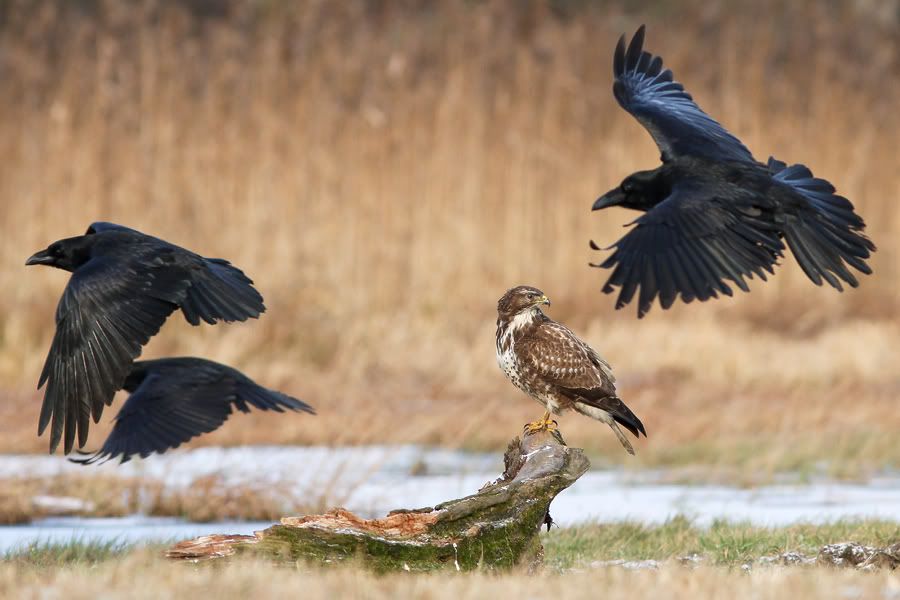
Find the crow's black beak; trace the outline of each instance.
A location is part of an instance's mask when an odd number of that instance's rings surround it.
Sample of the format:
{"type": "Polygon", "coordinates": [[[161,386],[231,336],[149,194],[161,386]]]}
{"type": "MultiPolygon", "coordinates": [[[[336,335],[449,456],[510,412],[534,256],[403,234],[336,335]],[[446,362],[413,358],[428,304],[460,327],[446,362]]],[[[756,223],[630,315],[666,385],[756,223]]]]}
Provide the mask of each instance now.
{"type": "Polygon", "coordinates": [[[626,199],[625,193],[621,191],[621,188],[616,188],[606,193],[595,201],[592,207],[593,211],[599,210],[605,208],[622,204],[626,199]]]}
{"type": "Polygon", "coordinates": [[[52,264],[54,261],[54,257],[49,254],[47,250],[43,250],[36,253],[27,259],[25,266],[38,265],[43,265],[52,264]]]}

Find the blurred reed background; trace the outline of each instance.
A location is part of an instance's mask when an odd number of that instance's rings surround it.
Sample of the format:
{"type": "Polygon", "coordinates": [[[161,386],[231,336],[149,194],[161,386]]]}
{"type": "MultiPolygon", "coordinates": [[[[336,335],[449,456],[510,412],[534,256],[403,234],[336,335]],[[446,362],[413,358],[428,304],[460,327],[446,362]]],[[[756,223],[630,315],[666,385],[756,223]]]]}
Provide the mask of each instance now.
{"type": "MultiPolygon", "coordinates": [[[[42,451],[47,441],[34,437],[41,394],[33,390],[53,332],[53,311],[68,275],[48,269],[25,269],[24,258],[53,240],[81,233],[95,219],[123,223],[211,256],[226,257],[250,274],[266,298],[268,311],[258,323],[192,328],[176,315],[149,345],[144,356],[196,354],[234,364],[265,385],[285,390],[318,406],[321,415],[239,419],[199,443],[327,443],[415,442],[497,448],[541,409],[507,383],[494,363],[495,300],[509,287],[523,282],[541,287],[553,300],[552,316],[569,324],[610,360],[619,376],[621,395],[646,423],[651,438],[638,444],[638,464],[706,463],[763,469],[802,468],[826,459],[849,470],[897,463],[900,383],[900,158],[900,2],[888,1],[550,1],[464,2],[192,1],[4,0],[0,2],[0,288],[0,451],[42,451]],[[659,152],[646,132],[616,104],[611,92],[611,59],[617,37],[648,25],[648,49],[661,55],[701,106],[743,140],[757,157],[805,163],[855,203],[879,249],[860,288],[842,294],[812,285],[789,256],[773,279],[731,299],[653,311],[642,321],[598,291],[609,272],[589,268],[588,239],[611,244],[635,215],[618,209],[591,215],[591,202],[634,170],[656,166],[659,152]]],[[[571,444],[609,451],[608,461],[624,460],[608,429],[575,415],[560,422],[571,444]]],[[[92,447],[102,440],[104,424],[92,433],[92,447]]]]}

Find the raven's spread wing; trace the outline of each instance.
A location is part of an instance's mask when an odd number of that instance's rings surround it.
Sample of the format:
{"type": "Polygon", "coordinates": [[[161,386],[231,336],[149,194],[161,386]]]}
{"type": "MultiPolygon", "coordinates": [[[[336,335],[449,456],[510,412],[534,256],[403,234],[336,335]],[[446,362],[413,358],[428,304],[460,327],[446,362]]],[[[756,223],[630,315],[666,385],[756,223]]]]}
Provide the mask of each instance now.
{"type": "Polygon", "coordinates": [[[258,317],[265,309],[262,297],[254,287],[252,280],[227,260],[216,258],[208,259],[176,245],[117,224],[105,222],[94,222],[87,230],[88,234],[112,231],[127,233],[157,247],[160,253],[168,252],[172,254],[174,263],[185,269],[191,284],[186,297],[180,307],[186,319],[193,325],[199,325],[201,320],[211,324],[221,321],[229,322],[240,321],[258,317]]]}
{"type": "Polygon", "coordinates": [[[84,459],[69,459],[84,464],[108,460],[121,456],[121,462],[126,462],[136,454],[142,458],[174,448],[196,436],[213,431],[225,422],[235,407],[242,412],[250,412],[250,405],[261,410],[272,410],[283,413],[285,409],[315,413],[307,404],[284,394],[261,387],[234,369],[211,361],[191,358],[172,358],[153,361],[139,361],[135,363],[135,370],[141,379],[136,387],[126,386],[132,393],[116,417],[114,428],[100,450],[84,459]]]}
{"type": "MultiPolygon", "coordinates": [[[[681,183],[676,186],[668,198],[633,222],[634,227],[611,247],[616,250],[602,263],[590,266],[615,269],[603,287],[603,293],[613,293],[616,287],[622,287],[616,303],[617,310],[629,303],[640,287],[638,316],[643,317],[658,294],[662,308],[669,308],[680,293],[685,302],[715,298],[719,292],[729,296],[733,293],[724,280],[731,280],[742,290],[749,291],[743,278],[756,274],[765,281],[765,271],[771,272],[784,247],[773,225],[760,218],[760,209],[754,206],[753,197],[721,199],[690,183],[681,183]]],[[[600,249],[592,242],[593,249],[600,249]]]]}
{"type": "Polygon", "coordinates": [[[181,308],[186,320],[193,325],[199,325],[201,319],[211,325],[221,320],[228,322],[241,321],[257,317],[266,310],[262,297],[242,271],[223,259],[208,259],[192,254],[192,267],[190,271],[191,284],[181,308]]]}
{"type": "Polygon", "coordinates": [[[644,31],[643,24],[637,31],[626,49],[624,34],[620,39],[615,51],[613,68],[615,79],[613,92],[620,105],[637,119],[651,134],[661,151],[663,162],[677,156],[695,156],[718,160],[754,161],[750,151],[736,138],[699,108],[680,83],[673,80],[672,71],[663,68],[662,58],[643,51],[644,31]]]}
{"type": "Polygon", "coordinates": [[[70,453],[77,433],[79,447],[86,443],[90,418],[98,421],[105,405],[109,404],[130,370],[132,362],[141,353],[141,349],[158,330],[184,297],[187,282],[166,269],[139,270],[127,261],[103,256],[92,259],[73,273],[59,303],[56,316],[57,329],[37,387],[47,386],[40,415],[38,434],[42,434],[52,419],[50,446],[52,454],[64,433],[64,452],[70,453]]]}
{"type": "Polygon", "coordinates": [[[796,202],[783,206],[783,212],[777,216],[781,219],[785,239],[803,270],[814,283],[821,286],[823,279],[838,290],[843,290],[838,277],[853,287],[859,286],[856,277],[847,269],[846,264],[867,275],[872,272],[865,260],[876,247],[862,232],[866,228],[863,219],[856,214],[852,202],[834,193],[835,189],[828,181],[815,177],[807,167],[801,164],[789,165],[770,157],[768,164],[769,172],[775,180],[790,187],[796,202]]]}

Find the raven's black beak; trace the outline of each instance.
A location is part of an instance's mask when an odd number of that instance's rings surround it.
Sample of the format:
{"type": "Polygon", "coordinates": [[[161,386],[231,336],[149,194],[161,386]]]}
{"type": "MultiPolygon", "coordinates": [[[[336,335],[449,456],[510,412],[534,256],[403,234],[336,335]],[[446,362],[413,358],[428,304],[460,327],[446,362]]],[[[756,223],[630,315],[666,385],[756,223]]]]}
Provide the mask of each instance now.
{"type": "Polygon", "coordinates": [[[622,192],[621,188],[615,188],[602,196],[595,201],[592,207],[593,211],[599,210],[605,208],[622,204],[626,199],[624,192],[622,192]]]}
{"type": "Polygon", "coordinates": [[[54,263],[54,257],[49,254],[47,250],[43,250],[36,253],[27,259],[25,266],[38,265],[46,265],[54,263]]]}

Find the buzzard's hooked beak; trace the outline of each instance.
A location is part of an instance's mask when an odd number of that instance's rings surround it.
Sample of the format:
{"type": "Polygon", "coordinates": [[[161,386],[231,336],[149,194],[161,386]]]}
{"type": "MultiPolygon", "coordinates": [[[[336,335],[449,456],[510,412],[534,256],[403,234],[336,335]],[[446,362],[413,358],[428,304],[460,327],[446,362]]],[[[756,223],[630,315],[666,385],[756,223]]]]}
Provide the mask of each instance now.
{"type": "Polygon", "coordinates": [[[27,259],[25,266],[37,265],[41,265],[52,264],[54,261],[54,257],[49,254],[47,250],[43,250],[36,253],[27,259]]]}
{"type": "Polygon", "coordinates": [[[549,306],[551,305],[551,303],[549,299],[546,295],[542,295],[539,299],[537,303],[542,304],[549,306]]]}
{"type": "Polygon", "coordinates": [[[622,204],[627,199],[624,193],[619,187],[606,193],[595,201],[592,207],[593,211],[599,210],[605,208],[622,204]]]}

